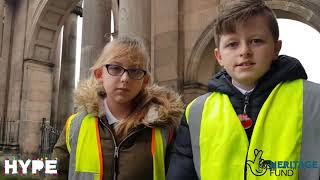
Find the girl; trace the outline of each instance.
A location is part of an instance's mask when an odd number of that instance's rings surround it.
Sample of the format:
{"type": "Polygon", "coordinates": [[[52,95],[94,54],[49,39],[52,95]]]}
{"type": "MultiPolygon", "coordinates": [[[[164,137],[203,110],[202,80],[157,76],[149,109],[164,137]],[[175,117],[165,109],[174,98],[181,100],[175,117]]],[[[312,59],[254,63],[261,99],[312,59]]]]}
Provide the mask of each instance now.
{"type": "Polygon", "coordinates": [[[165,170],[164,163],[166,150],[171,140],[173,130],[177,127],[183,112],[183,105],[178,95],[172,91],[158,86],[148,86],[150,79],[148,69],[149,57],[145,47],[140,39],[126,36],[118,38],[107,44],[91,70],[91,78],[81,83],[75,93],[75,102],[78,112],[67,119],[66,125],[54,149],[53,155],[58,161],[58,178],[78,179],[137,180],[165,179],[165,170]]]}

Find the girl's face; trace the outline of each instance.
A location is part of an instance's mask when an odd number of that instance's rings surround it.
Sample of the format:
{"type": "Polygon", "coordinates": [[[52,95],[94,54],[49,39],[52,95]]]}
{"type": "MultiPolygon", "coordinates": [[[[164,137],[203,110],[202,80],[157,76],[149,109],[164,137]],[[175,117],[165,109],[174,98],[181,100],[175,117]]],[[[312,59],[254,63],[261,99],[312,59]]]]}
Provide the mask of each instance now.
{"type": "Polygon", "coordinates": [[[136,63],[124,57],[117,59],[111,60],[106,64],[99,69],[95,71],[95,78],[102,83],[107,95],[108,103],[125,104],[130,104],[131,102],[148,83],[149,79],[149,75],[147,75],[145,71],[139,63],[136,63]],[[97,75],[99,70],[100,72],[101,76],[97,75]]]}

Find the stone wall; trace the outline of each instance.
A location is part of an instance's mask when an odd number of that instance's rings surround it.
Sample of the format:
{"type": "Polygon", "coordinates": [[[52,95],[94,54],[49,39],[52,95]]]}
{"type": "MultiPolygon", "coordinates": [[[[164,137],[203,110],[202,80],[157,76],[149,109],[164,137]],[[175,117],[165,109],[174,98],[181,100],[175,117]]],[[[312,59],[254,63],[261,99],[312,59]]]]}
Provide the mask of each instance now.
{"type": "MultiPolygon", "coordinates": [[[[91,59],[82,65],[82,69],[87,70],[94,56],[97,56],[98,52],[85,55],[87,47],[99,49],[107,42],[105,36],[109,37],[110,15],[104,13],[101,9],[116,10],[115,7],[119,8],[116,13],[119,34],[133,34],[138,35],[145,39],[150,52],[152,80],[159,84],[173,88],[184,95],[184,100],[188,102],[207,91],[207,81],[219,68],[215,62],[213,55],[214,44],[213,39],[212,23],[217,14],[218,7],[228,0],[156,0],[149,1],[143,0],[123,0],[115,6],[116,0],[95,0],[96,5],[91,7],[89,18],[99,14],[97,19],[89,20],[83,25],[90,29],[82,35],[88,39],[84,40],[83,58],[91,59]],[[96,26],[102,22],[106,22],[102,27],[96,26]],[[99,6],[99,2],[106,5],[106,7],[99,6]],[[99,44],[91,43],[99,40],[99,44]]],[[[0,79],[0,118],[16,121],[15,125],[19,132],[15,132],[19,139],[19,146],[23,153],[38,152],[41,119],[45,118],[52,123],[52,113],[57,113],[53,104],[65,103],[61,99],[54,103],[59,93],[55,93],[58,88],[57,84],[68,86],[68,93],[61,95],[70,100],[72,96],[70,82],[65,84],[58,79],[56,74],[60,69],[57,59],[58,39],[62,26],[66,23],[71,11],[80,0],[23,0],[19,1],[4,1],[8,3],[4,24],[0,25],[0,71],[2,75],[0,79]]],[[[294,19],[308,24],[320,31],[320,0],[265,0],[274,9],[279,17],[294,19]]],[[[71,62],[66,69],[73,66],[71,62]]],[[[0,17],[2,12],[0,2],[0,17]]]]}

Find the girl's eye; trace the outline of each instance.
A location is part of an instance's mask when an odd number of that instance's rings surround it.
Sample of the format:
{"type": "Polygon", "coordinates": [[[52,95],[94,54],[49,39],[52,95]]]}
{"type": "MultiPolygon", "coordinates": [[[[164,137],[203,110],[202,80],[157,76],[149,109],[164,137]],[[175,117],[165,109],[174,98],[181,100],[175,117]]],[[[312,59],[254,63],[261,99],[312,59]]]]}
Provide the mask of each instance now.
{"type": "Polygon", "coordinates": [[[108,69],[108,70],[114,74],[122,73],[123,69],[122,67],[114,65],[110,65],[108,69]]]}
{"type": "Polygon", "coordinates": [[[117,66],[110,66],[110,69],[113,70],[118,71],[116,70],[120,70],[123,69],[117,66]]]}
{"type": "Polygon", "coordinates": [[[128,71],[133,74],[137,74],[142,71],[138,69],[129,69],[128,71]]]}

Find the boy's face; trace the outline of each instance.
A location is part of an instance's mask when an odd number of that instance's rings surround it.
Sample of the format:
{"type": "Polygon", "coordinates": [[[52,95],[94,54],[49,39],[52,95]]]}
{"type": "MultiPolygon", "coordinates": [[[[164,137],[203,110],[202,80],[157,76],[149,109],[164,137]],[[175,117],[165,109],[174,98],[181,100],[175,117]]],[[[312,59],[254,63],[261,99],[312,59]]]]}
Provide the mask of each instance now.
{"type": "Polygon", "coordinates": [[[250,89],[254,88],[257,82],[269,69],[272,61],[276,59],[281,48],[281,41],[275,42],[271,33],[269,29],[267,21],[265,17],[261,16],[253,16],[248,19],[245,23],[236,24],[235,29],[235,33],[229,33],[221,35],[219,47],[215,49],[214,53],[217,60],[222,67],[224,67],[227,72],[231,77],[233,81],[241,87],[246,89],[250,89]]]}

